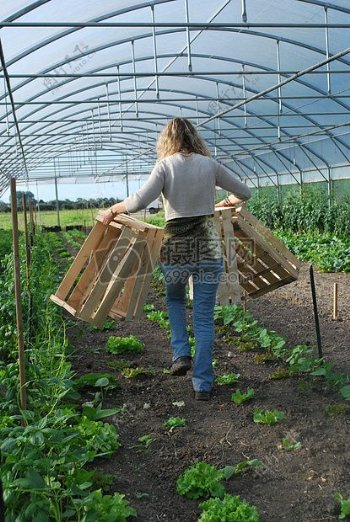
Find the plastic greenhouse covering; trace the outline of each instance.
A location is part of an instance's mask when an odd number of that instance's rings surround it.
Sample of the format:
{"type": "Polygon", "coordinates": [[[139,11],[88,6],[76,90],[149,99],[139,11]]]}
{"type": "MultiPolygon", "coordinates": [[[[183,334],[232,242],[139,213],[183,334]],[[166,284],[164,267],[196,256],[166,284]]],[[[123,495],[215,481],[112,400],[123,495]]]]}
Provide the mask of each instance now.
{"type": "Polygon", "coordinates": [[[350,5],[348,0],[164,0],[145,1],[127,0],[0,0],[1,31],[0,132],[0,195],[7,189],[11,177],[47,182],[57,179],[64,182],[109,181],[123,176],[140,177],[148,175],[156,158],[155,145],[158,133],[166,122],[176,116],[188,117],[197,125],[215,157],[252,186],[346,178],[350,154],[349,114],[350,94],[350,5]]]}

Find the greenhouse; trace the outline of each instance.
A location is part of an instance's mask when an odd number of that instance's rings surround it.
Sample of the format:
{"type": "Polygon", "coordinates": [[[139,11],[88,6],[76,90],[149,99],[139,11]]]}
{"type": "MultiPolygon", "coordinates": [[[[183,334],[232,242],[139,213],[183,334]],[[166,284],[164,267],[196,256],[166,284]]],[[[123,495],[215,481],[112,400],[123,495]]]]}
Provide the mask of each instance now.
{"type": "Polygon", "coordinates": [[[350,3],[345,0],[62,0],[0,0],[0,456],[0,522],[122,522],[126,520],[180,522],[318,522],[350,518],[349,446],[350,380],[350,277],[350,3]],[[222,274],[214,285],[203,279],[203,272],[222,274]],[[179,268],[187,270],[184,281],[171,279],[179,268]]]}

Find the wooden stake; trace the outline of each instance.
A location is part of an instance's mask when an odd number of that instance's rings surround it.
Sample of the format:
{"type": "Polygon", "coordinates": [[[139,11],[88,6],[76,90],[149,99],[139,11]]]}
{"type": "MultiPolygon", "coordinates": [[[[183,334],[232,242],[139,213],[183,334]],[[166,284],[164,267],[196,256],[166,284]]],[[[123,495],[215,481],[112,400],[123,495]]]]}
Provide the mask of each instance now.
{"type": "Polygon", "coordinates": [[[243,309],[246,313],[247,309],[247,293],[244,289],[243,291],[243,309]]]}
{"type": "Polygon", "coordinates": [[[338,320],[338,283],[334,283],[333,300],[333,315],[332,319],[334,320],[338,320]]]}
{"type": "Polygon", "coordinates": [[[26,389],[25,387],[26,383],[25,362],[24,343],[23,322],[22,307],[20,270],[19,247],[18,216],[17,211],[16,188],[16,182],[15,178],[11,178],[11,207],[12,223],[13,245],[14,267],[15,291],[16,311],[17,333],[18,346],[19,364],[20,390],[20,403],[22,410],[26,409],[27,404],[26,389]]]}

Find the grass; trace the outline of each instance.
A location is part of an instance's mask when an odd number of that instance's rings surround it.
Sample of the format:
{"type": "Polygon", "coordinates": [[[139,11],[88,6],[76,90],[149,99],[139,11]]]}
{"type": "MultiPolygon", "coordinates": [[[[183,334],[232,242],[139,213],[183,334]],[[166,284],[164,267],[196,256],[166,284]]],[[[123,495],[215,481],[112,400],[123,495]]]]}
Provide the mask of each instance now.
{"type": "MultiPolygon", "coordinates": [[[[96,216],[99,210],[103,210],[105,209],[91,208],[86,209],[78,209],[60,210],[60,218],[61,226],[74,225],[93,226],[95,221],[96,216]]],[[[38,226],[44,226],[48,227],[57,225],[57,214],[56,210],[51,210],[49,211],[40,211],[40,213],[36,212],[36,222],[38,226]]],[[[10,212],[0,212],[0,229],[10,230],[12,228],[10,212]]],[[[164,226],[165,222],[164,217],[164,212],[146,217],[146,221],[159,226],[164,226]]],[[[18,211],[19,230],[24,230],[23,212],[18,211]]],[[[137,219],[144,219],[144,212],[132,215],[137,219]]]]}
{"type": "MultiPolygon", "coordinates": [[[[99,209],[92,208],[88,209],[60,210],[60,219],[62,227],[69,225],[81,225],[92,226],[99,209]]],[[[57,211],[40,211],[40,213],[36,212],[36,220],[37,226],[46,226],[48,227],[57,225],[57,211]]],[[[0,228],[8,230],[12,228],[11,221],[11,212],[0,212],[0,228]]],[[[19,211],[18,216],[19,226],[20,230],[24,230],[23,212],[19,211]]]]}

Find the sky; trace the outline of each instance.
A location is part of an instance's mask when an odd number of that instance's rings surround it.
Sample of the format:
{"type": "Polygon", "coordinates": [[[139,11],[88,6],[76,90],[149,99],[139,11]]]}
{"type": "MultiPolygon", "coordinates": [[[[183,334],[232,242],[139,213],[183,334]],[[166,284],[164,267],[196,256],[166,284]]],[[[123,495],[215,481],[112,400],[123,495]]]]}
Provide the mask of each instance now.
{"type": "MultiPolygon", "coordinates": [[[[112,197],[123,199],[127,196],[125,182],[110,182],[106,183],[81,183],[77,184],[67,183],[58,183],[58,196],[60,200],[68,199],[75,200],[79,197],[89,199],[89,198],[112,197]]],[[[17,191],[31,191],[34,195],[36,199],[41,199],[45,201],[55,200],[55,187],[54,183],[46,184],[24,183],[17,182],[17,191]]],[[[139,182],[130,180],[129,183],[129,190],[130,194],[139,189],[139,182]]],[[[10,194],[9,189],[2,195],[1,200],[8,203],[10,194]]]]}

